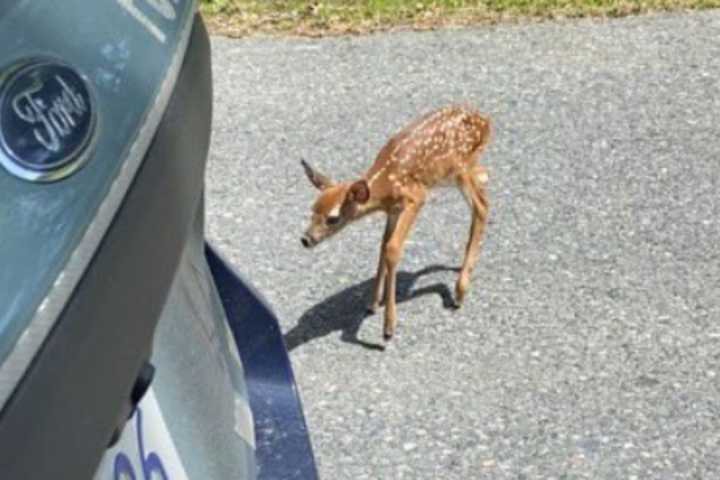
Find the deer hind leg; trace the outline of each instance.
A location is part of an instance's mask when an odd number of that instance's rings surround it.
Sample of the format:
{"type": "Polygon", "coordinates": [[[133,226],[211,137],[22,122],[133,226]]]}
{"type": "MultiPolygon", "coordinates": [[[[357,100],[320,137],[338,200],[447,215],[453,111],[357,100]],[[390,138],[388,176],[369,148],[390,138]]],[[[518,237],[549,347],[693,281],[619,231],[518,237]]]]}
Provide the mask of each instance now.
{"type": "Polygon", "coordinates": [[[385,257],[385,253],[386,245],[390,238],[395,228],[397,220],[397,215],[393,214],[388,214],[386,225],[381,244],[377,273],[374,281],[371,301],[367,308],[368,312],[375,313],[381,304],[383,296],[383,288],[385,284],[385,280],[387,273],[387,267],[385,257]]]}
{"type": "Polygon", "coordinates": [[[396,299],[396,276],[397,268],[402,256],[405,242],[417,218],[422,203],[416,203],[412,202],[404,208],[402,212],[398,215],[394,228],[384,248],[384,256],[386,268],[385,308],[384,325],[383,333],[386,341],[391,339],[395,332],[397,324],[396,299]]]}
{"type": "Polygon", "coordinates": [[[469,238],[466,246],[464,259],[456,285],[455,306],[459,308],[463,302],[469,286],[474,268],[477,261],[485,228],[487,223],[489,209],[488,196],[484,185],[487,181],[487,173],[484,168],[478,165],[459,177],[458,182],[460,188],[471,208],[472,214],[472,220],[469,238]]]}

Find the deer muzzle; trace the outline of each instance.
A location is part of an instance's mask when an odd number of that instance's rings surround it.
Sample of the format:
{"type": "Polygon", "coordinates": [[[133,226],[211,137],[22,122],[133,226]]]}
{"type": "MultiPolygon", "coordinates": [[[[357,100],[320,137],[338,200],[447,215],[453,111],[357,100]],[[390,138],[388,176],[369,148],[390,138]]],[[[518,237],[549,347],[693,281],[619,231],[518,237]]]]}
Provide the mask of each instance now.
{"type": "Polygon", "coordinates": [[[301,238],[301,242],[304,248],[311,248],[318,244],[318,240],[306,233],[301,238]]]}

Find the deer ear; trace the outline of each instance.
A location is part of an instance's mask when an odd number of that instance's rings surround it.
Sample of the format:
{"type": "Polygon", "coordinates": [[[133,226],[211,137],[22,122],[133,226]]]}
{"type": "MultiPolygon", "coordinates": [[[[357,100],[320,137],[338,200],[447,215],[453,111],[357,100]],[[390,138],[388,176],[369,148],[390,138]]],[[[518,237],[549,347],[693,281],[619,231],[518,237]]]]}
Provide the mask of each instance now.
{"type": "Polygon", "coordinates": [[[357,203],[362,204],[366,203],[369,199],[370,195],[369,186],[366,180],[359,180],[352,184],[350,188],[348,196],[353,201],[357,203]]]}
{"type": "Polygon", "coordinates": [[[334,182],[328,177],[318,172],[314,169],[303,159],[301,159],[301,164],[303,167],[308,178],[313,185],[320,190],[323,190],[333,186],[334,182]]]}

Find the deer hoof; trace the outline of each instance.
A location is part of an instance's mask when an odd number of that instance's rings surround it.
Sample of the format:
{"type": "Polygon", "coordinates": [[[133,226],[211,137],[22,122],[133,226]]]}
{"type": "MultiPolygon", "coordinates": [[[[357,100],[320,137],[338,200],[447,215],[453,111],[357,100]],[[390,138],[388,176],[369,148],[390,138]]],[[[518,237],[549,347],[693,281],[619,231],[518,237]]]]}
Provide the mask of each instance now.
{"type": "Polygon", "coordinates": [[[385,326],[383,329],[383,337],[386,342],[390,341],[393,337],[395,333],[395,329],[394,326],[385,326]]]}

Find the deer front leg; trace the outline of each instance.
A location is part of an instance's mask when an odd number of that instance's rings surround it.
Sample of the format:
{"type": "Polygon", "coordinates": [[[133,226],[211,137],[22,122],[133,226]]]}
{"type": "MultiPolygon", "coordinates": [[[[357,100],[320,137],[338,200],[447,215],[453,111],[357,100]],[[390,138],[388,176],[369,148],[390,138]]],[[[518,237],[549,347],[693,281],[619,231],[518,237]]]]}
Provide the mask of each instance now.
{"type": "Polygon", "coordinates": [[[385,284],[385,279],[387,272],[387,267],[385,257],[385,251],[386,245],[390,238],[395,228],[398,217],[397,214],[388,213],[386,225],[381,244],[377,273],[374,281],[372,293],[372,298],[371,302],[368,306],[368,311],[374,314],[380,306],[383,296],[383,288],[385,284]]]}
{"type": "Polygon", "coordinates": [[[384,329],[384,339],[387,341],[391,339],[395,332],[397,323],[396,300],[396,278],[397,268],[402,256],[406,239],[417,217],[421,204],[412,203],[405,207],[403,211],[399,214],[394,228],[384,248],[384,254],[386,270],[385,306],[384,329]]]}

